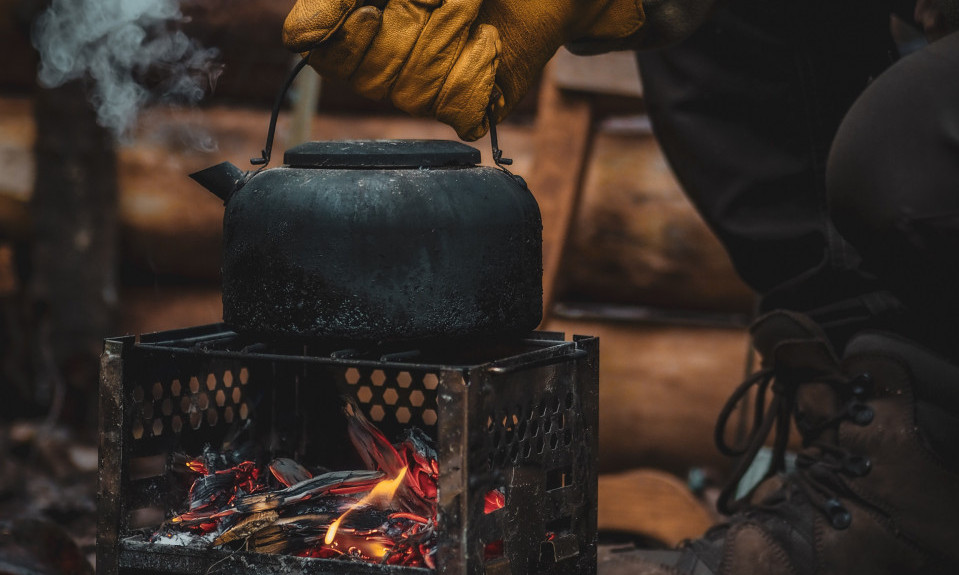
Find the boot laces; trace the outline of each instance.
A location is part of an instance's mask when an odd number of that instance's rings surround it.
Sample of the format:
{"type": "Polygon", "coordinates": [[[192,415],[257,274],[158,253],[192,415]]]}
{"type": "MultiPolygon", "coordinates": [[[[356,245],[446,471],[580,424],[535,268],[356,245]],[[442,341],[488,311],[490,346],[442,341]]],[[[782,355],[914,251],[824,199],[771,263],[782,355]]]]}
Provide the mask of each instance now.
{"type": "Polygon", "coordinates": [[[785,454],[788,442],[791,422],[795,417],[804,449],[796,457],[796,483],[805,493],[810,502],[823,512],[836,529],[845,529],[851,522],[851,515],[839,500],[839,495],[855,497],[842,476],[860,477],[868,473],[872,467],[868,457],[851,453],[823,436],[827,430],[836,429],[844,421],[851,421],[859,425],[868,425],[873,419],[872,409],[863,401],[871,392],[871,377],[867,372],[851,378],[816,378],[816,382],[830,386],[844,402],[834,415],[814,424],[803,418],[798,408],[797,393],[804,382],[788,377],[777,377],[776,367],[764,367],[741,383],[735,390],[721,410],[714,433],[714,440],[720,452],[727,456],[739,458],[728,482],[721,491],[717,505],[722,513],[731,514],[745,507],[744,499],[733,499],[736,489],[771,432],[775,430],[770,466],[763,477],[763,481],[785,470],[785,454]],[[736,406],[755,388],[752,424],[741,446],[729,445],[725,438],[729,420],[736,406]],[[772,397],[766,402],[771,391],[772,397]]]}

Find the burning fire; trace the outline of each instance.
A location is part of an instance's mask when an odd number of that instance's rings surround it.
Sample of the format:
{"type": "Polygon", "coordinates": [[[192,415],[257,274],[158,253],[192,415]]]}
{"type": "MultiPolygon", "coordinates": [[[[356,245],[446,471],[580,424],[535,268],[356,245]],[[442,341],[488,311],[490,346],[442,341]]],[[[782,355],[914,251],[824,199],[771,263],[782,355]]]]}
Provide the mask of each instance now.
{"type": "MultiPolygon", "coordinates": [[[[221,456],[208,454],[185,463],[188,471],[199,475],[190,489],[188,510],[173,517],[154,537],[170,536],[174,530],[204,537],[215,547],[240,542],[246,549],[259,552],[292,554],[303,557],[333,558],[344,557],[386,564],[434,568],[437,482],[439,471],[436,454],[430,438],[419,429],[411,428],[401,442],[394,445],[349,402],[345,409],[351,441],[366,465],[367,470],[335,471],[314,474],[292,459],[277,458],[261,469],[253,461],[243,461],[231,466],[224,465],[221,456]]],[[[485,496],[484,511],[490,513],[505,506],[505,495],[494,489],[485,496]]]]}
{"type": "MultiPolygon", "coordinates": [[[[330,526],[325,537],[324,542],[326,545],[330,545],[334,542],[335,536],[340,525],[350,512],[365,505],[375,505],[378,507],[385,507],[389,505],[407,473],[407,468],[403,468],[398,476],[392,480],[385,480],[378,482],[370,492],[336,519],[330,526]]],[[[389,548],[383,548],[380,558],[388,552],[389,548]]]]}

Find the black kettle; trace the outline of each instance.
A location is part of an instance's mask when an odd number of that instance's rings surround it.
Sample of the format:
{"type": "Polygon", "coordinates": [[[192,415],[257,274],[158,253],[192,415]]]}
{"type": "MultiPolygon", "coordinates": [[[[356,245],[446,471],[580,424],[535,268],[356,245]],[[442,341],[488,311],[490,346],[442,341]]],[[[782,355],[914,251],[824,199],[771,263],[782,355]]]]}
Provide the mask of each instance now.
{"type": "Polygon", "coordinates": [[[522,334],[538,326],[542,313],[542,224],[538,205],[521,178],[508,172],[495,141],[495,126],[491,126],[496,168],[479,166],[480,151],[461,142],[429,140],[320,141],[302,144],[285,152],[283,167],[264,169],[269,161],[278,110],[290,82],[306,61],[302,61],[287,80],[274,107],[266,146],[261,156],[250,161],[259,168],[246,173],[227,161],[190,176],[224,200],[223,319],[233,330],[270,337],[311,337],[374,343],[522,334]]]}

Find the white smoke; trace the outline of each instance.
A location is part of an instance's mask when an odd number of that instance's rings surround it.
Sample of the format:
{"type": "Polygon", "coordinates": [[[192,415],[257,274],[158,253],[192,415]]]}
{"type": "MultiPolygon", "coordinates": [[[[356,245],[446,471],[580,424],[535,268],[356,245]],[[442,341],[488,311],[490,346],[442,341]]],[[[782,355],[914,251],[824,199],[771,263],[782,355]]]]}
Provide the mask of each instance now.
{"type": "Polygon", "coordinates": [[[223,66],[215,62],[217,49],[207,49],[175,28],[175,23],[184,20],[177,0],[52,0],[50,7],[37,19],[32,40],[40,55],[39,81],[44,87],[56,87],[70,80],[90,78],[91,100],[97,111],[99,123],[110,129],[120,138],[128,136],[135,125],[138,112],[146,105],[158,102],[176,106],[196,104],[214,84],[223,66]]]}

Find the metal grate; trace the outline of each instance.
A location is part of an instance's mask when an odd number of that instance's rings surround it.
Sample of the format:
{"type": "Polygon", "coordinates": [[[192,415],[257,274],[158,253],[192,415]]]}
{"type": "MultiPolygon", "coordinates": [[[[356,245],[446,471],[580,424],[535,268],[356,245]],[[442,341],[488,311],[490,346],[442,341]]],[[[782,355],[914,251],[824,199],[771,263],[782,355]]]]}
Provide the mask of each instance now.
{"type": "Polygon", "coordinates": [[[535,404],[531,401],[522,405],[497,408],[487,420],[487,430],[491,444],[490,466],[516,465],[536,459],[547,451],[566,451],[574,440],[582,441],[583,428],[579,424],[579,405],[573,392],[566,392],[563,397],[555,396],[543,397],[535,404]]]}
{"type": "Polygon", "coordinates": [[[222,424],[229,425],[249,418],[250,410],[244,391],[250,380],[249,370],[244,367],[235,371],[228,368],[213,372],[190,376],[182,380],[178,377],[140,382],[133,386],[131,400],[138,417],[134,419],[129,429],[132,440],[139,440],[145,437],[159,437],[165,434],[174,435],[181,433],[185,426],[197,431],[204,426],[215,427],[222,424]]]}
{"type": "Polygon", "coordinates": [[[101,370],[101,470],[98,535],[98,567],[102,573],[241,574],[295,571],[305,573],[424,573],[418,569],[194,548],[175,549],[148,543],[147,536],[176,507],[183,504],[189,484],[171,470],[171,462],[182,454],[197,454],[206,446],[252,442],[271,457],[281,455],[332,468],[357,468],[341,409],[343,396],[350,397],[387,436],[396,439],[410,426],[418,426],[436,440],[439,468],[437,572],[466,575],[595,574],[598,339],[579,337],[564,342],[562,335],[536,332],[524,340],[478,344],[469,350],[341,350],[315,342],[263,343],[246,339],[217,325],[106,341],[101,370]],[[505,496],[505,507],[486,514],[483,500],[492,489],[505,496]]]}
{"type": "Polygon", "coordinates": [[[346,370],[344,378],[350,393],[372,421],[379,423],[386,421],[392,424],[433,427],[437,421],[436,391],[439,384],[438,374],[431,372],[417,372],[351,367],[346,370]]]}

